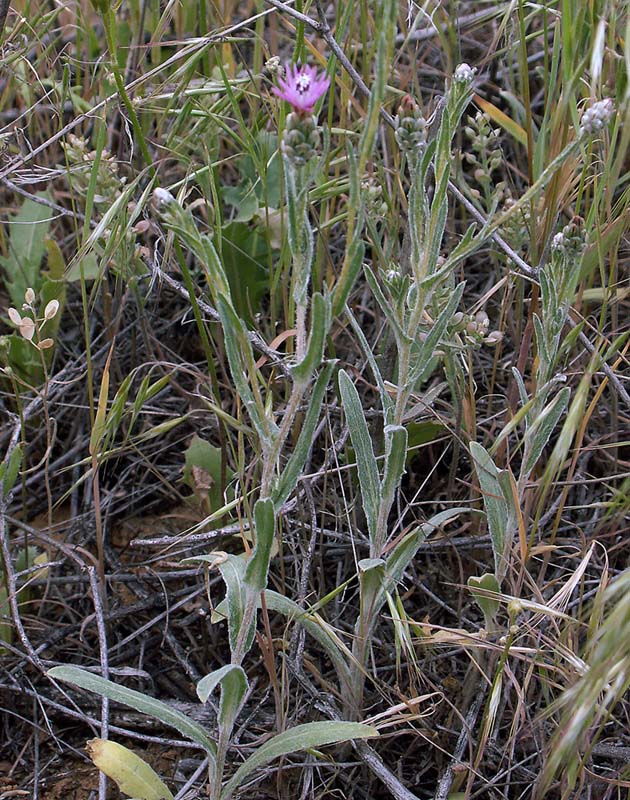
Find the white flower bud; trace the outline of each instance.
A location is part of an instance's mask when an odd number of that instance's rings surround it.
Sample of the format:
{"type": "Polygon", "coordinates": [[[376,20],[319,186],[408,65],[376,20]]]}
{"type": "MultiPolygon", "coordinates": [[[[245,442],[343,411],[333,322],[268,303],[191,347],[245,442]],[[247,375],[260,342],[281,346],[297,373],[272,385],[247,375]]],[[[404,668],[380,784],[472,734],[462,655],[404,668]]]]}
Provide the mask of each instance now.
{"type": "Polygon", "coordinates": [[[265,66],[268,71],[273,75],[280,73],[282,69],[281,60],[279,56],[273,56],[265,62],[265,66]]]}
{"type": "Polygon", "coordinates": [[[564,246],[565,244],[564,239],[564,235],[562,232],[558,232],[552,239],[551,247],[552,251],[556,252],[560,252],[564,250],[564,246]]]}
{"type": "Polygon", "coordinates": [[[466,63],[461,63],[456,68],[453,77],[454,81],[458,83],[468,84],[471,83],[477,70],[472,68],[466,63]]]}
{"type": "Polygon", "coordinates": [[[49,320],[53,319],[56,315],[59,309],[59,301],[53,298],[46,306],[44,312],[44,319],[49,320]]]}
{"type": "Polygon", "coordinates": [[[175,200],[174,196],[168,191],[158,186],[153,193],[153,197],[154,201],[158,208],[168,205],[176,201],[175,200]]]}
{"type": "Polygon", "coordinates": [[[603,129],[613,117],[615,111],[612,99],[608,98],[594,103],[583,112],[579,131],[581,135],[591,135],[603,129]]]}

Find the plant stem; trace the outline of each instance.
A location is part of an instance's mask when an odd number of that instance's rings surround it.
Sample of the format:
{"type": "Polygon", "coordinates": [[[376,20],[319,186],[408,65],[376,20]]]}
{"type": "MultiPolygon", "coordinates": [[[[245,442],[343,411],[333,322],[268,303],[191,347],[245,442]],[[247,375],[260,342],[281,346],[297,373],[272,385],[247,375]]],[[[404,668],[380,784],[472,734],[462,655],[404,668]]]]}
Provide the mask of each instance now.
{"type": "Polygon", "coordinates": [[[117,58],[117,53],[115,29],[115,16],[110,4],[104,2],[100,5],[111,62],[111,66],[118,93],[129,116],[134,133],[137,138],[141,153],[151,178],[155,177],[157,173],[139,120],[132,101],[127,93],[117,58]]]}

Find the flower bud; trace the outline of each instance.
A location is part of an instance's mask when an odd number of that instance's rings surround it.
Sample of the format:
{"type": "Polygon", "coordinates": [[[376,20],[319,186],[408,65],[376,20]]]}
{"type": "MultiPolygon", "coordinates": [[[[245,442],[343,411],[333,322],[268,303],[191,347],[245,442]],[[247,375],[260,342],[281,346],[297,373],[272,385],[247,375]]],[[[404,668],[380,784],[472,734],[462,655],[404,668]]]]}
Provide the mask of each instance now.
{"type": "Polygon", "coordinates": [[[586,109],[582,115],[579,131],[581,136],[591,135],[602,130],[609,122],[612,118],[615,111],[612,99],[606,97],[606,99],[593,103],[590,107],[586,109]]]}
{"type": "Polygon", "coordinates": [[[427,136],[427,122],[422,115],[419,106],[410,95],[405,95],[402,99],[395,121],[396,128],[395,133],[396,140],[402,151],[413,152],[423,149],[426,144],[427,136]]]}
{"type": "Polygon", "coordinates": [[[461,63],[456,68],[452,79],[457,83],[464,84],[470,84],[474,78],[477,69],[472,68],[466,63],[461,63]]]}
{"type": "Polygon", "coordinates": [[[25,301],[28,305],[32,305],[35,299],[35,293],[33,289],[29,287],[29,288],[26,289],[25,296],[25,301]]]}
{"type": "Polygon", "coordinates": [[[158,186],[153,193],[153,199],[156,206],[159,210],[175,202],[174,196],[168,191],[158,186]]]}
{"type": "Polygon", "coordinates": [[[286,119],[286,125],[282,140],[282,149],[286,158],[296,167],[302,167],[318,155],[320,141],[320,134],[317,119],[314,115],[307,115],[303,113],[291,112],[286,119]]]}
{"type": "Polygon", "coordinates": [[[264,65],[266,69],[271,75],[275,75],[280,74],[282,69],[281,60],[279,56],[272,56],[266,61],[264,65]]]}

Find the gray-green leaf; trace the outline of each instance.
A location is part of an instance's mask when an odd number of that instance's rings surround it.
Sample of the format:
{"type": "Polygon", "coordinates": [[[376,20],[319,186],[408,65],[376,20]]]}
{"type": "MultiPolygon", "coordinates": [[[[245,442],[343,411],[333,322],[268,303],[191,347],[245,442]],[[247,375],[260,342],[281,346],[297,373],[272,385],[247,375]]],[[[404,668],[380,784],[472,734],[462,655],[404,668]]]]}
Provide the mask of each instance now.
{"type": "Polygon", "coordinates": [[[201,726],[182,713],[173,709],[168,704],[142,693],[117,684],[80,668],[71,666],[58,666],[49,670],[47,674],[53,679],[63,681],[127,706],[156,719],[176,729],[184,736],[202,746],[206,751],[213,760],[216,753],[216,746],[201,726]]]}
{"type": "Polygon", "coordinates": [[[241,709],[248,686],[247,676],[241,666],[229,664],[207,675],[199,681],[196,688],[197,694],[202,703],[206,702],[213,690],[220,685],[221,693],[218,718],[219,724],[227,729],[231,728],[241,709]]]}
{"type": "Polygon", "coordinates": [[[237,788],[253,771],[284,755],[301,750],[313,748],[353,739],[364,739],[378,736],[378,731],[372,727],[361,723],[345,722],[322,721],[299,725],[274,737],[266,742],[253,753],[237,770],[233,776],[225,785],[221,793],[221,800],[228,800],[237,788]]]}
{"type": "Polygon", "coordinates": [[[339,386],[344,410],[357,463],[357,469],[363,504],[371,540],[375,539],[380,499],[380,482],[376,459],[373,450],[367,424],[357,390],[346,372],[342,369],[339,374],[339,386]]]}

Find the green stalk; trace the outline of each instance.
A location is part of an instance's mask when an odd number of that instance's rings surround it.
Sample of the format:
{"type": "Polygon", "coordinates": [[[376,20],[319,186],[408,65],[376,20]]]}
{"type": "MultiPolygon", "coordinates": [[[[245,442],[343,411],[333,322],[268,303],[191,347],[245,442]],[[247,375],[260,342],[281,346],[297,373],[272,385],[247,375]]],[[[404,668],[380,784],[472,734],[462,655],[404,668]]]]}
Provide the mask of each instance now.
{"type": "Polygon", "coordinates": [[[122,100],[130,120],[134,133],[137,138],[142,156],[151,177],[155,177],[157,173],[138,117],[133,104],[126,90],[116,55],[115,17],[111,7],[108,3],[102,2],[99,7],[103,19],[108,49],[110,54],[112,71],[118,92],[122,100]]]}

